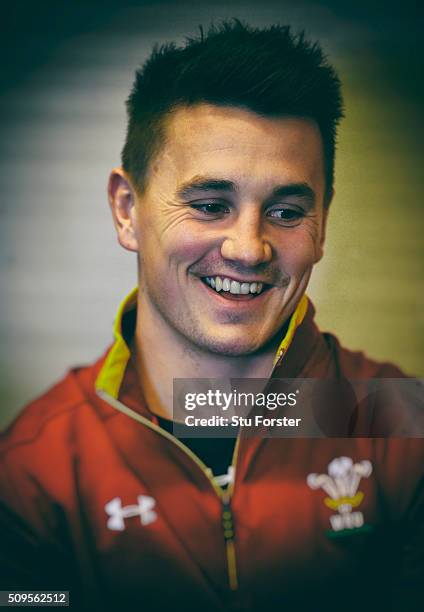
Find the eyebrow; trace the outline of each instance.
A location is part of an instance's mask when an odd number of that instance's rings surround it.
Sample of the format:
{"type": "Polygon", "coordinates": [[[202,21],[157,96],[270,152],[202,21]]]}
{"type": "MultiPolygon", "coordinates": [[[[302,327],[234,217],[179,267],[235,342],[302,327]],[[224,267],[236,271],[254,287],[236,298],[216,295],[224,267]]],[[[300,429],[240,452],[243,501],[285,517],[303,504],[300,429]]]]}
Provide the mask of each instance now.
{"type": "Polygon", "coordinates": [[[277,198],[281,197],[294,196],[303,198],[309,200],[314,204],[316,196],[314,190],[306,183],[293,183],[291,184],[278,186],[272,190],[271,198],[277,198]]]}
{"type": "MultiPolygon", "coordinates": [[[[176,194],[180,199],[187,199],[199,192],[213,191],[228,192],[237,192],[237,185],[233,182],[229,180],[211,178],[207,177],[197,176],[185,183],[184,183],[177,189],[176,194]]],[[[289,196],[293,196],[310,200],[313,205],[315,202],[315,191],[306,183],[292,183],[285,185],[279,185],[274,188],[271,193],[266,199],[270,200],[274,198],[281,198],[289,196]]]]}
{"type": "Polygon", "coordinates": [[[237,187],[232,181],[197,176],[186,183],[183,183],[177,190],[176,195],[181,198],[185,199],[191,197],[197,192],[202,191],[230,191],[234,192],[237,191],[237,187]]]}

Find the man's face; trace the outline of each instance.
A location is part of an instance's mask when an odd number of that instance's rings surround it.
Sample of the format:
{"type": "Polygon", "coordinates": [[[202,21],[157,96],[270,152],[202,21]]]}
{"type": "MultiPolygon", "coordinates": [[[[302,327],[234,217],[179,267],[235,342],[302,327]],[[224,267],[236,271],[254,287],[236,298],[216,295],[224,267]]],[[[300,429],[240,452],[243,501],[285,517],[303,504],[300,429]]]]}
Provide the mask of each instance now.
{"type": "Polygon", "coordinates": [[[202,104],[194,107],[177,109],[166,128],[166,142],[150,169],[144,194],[136,197],[134,228],[138,246],[142,313],[148,309],[155,320],[173,334],[206,351],[234,356],[250,354],[262,348],[275,336],[294,310],[306,288],[313,265],[321,258],[326,216],[323,204],[325,187],[322,141],[318,127],[314,122],[300,118],[264,118],[252,112],[238,108],[202,104]]]}

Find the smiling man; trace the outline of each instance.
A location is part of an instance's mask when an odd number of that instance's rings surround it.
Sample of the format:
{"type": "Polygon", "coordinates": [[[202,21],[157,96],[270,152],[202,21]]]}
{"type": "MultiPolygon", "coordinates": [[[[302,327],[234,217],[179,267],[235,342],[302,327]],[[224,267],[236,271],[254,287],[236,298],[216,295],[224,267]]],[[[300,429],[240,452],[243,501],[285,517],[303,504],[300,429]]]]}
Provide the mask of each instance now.
{"type": "MultiPolygon", "coordinates": [[[[321,435],[280,438],[247,435],[240,426],[237,437],[177,438],[173,433],[174,379],[265,379],[270,387],[278,378],[329,380],[403,378],[403,374],[391,364],[380,364],[342,348],[333,335],[320,333],[314,322],[314,310],[305,293],[312,270],[323,254],[326,223],[332,197],[336,127],[342,115],[341,83],[318,46],[280,26],[259,30],[231,21],[179,46],[172,44],[155,49],[137,75],[128,103],[129,124],[121,167],[111,170],[109,200],[120,244],[138,255],[138,286],[122,303],[115,325],[115,342],[95,365],[72,370],[65,379],[25,409],[1,441],[0,570],[3,589],[69,590],[73,609],[204,610],[334,610],[421,609],[423,557],[422,491],[419,487],[424,451],[420,440],[378,438],[363,424],[363,412],[349,414],[349,432],[335,436],[331,426],[350,408],[351,392],[345,385],[328,423],[331,439],[321,435]]],[[[284,400],[275,423],[293,423],[284,400]]],[[[310,412],[328,410],[328,402],[310,412]]],[[[284,396],[296,405],[295,393],[284,396]]],[[[221,397],[209,390],[205,397],[221,397]]]]}
{"type": "Polygon", "coordinates": [[[246,109],[228,105],[219,106],[201,102],[193,105],[181,104],[166,117],[166,142],[151,164],[145,188],[141,191],[128,172],[120,168],[112,172],[109,191],[111,204],[120,243],[139,254],[139,286],[135,341],[139,371],[143,386],[151,381],[161,397],[155,399],[156,411],[172,416],[172,378],[189,378],[194,370],[198,377],[241,376],[268,377],[286,324],[304,295],[313,265],[321,258],[329,199],[327,194],[322,139],[315,120],[301,117],[267,117],[246,109]],[[166,360],[151,360],[150,354],[161,354],[161,348],[166,347],[166,360]]]}

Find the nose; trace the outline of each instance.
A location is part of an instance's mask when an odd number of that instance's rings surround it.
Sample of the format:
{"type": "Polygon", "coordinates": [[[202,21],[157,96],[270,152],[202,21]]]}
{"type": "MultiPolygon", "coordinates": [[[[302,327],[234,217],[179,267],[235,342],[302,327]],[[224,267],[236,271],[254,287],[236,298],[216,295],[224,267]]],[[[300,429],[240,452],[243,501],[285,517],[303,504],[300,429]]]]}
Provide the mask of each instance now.
{"type": "Polygon", "coordinates": [[[250,212],[240,213],[238,217],[227,231],[221,246],[221,255],[225,259],[237,262],[246,267],[251,267],[270,262],[272,258],[272,249],[270,244],[263,234],[263,230],[260,215],[250,212]]]}

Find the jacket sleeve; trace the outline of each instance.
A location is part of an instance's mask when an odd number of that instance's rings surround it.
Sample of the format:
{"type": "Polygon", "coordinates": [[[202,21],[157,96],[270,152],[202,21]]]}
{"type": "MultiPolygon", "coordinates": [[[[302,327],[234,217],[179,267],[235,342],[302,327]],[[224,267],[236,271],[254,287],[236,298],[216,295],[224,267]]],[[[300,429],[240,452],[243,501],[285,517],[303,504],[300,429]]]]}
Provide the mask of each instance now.
{"type": "Polygon", "coordinates": [[[54,510],[35,481],[31,478],[17,477],[17,470],[9,470],[5,460],[0,462],[0,589],[5,590],[68,590],[73,581],[73,567],[69,549],[58,535],[59,522],[54,510]]]}
{"type": "Polygon", "coordinates": [[[395,585],[391,609],[393,612],[401,610],[405,612],[416,612],[424,610],[424,479],[423,477],[416,495],[406,516],[403,524],[401,540],[401,555],[398,580],[395,585]]]}

